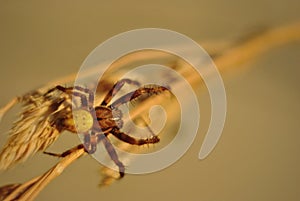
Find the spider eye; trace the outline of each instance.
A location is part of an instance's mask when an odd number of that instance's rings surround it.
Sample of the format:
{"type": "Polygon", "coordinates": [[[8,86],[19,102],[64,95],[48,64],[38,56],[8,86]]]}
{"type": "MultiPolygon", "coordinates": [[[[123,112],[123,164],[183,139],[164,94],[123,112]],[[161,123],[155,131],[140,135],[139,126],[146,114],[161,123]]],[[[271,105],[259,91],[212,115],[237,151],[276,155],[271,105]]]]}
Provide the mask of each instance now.
{"type": "Polygon", "coordinates": [[[85,132],[92,128],[93,124],[93,118],[92,116],[88,111],[84,110],[77,110],[73,111],[73,116],[74,122],[77,132],[82,133],[80,132],[85,132]]]}

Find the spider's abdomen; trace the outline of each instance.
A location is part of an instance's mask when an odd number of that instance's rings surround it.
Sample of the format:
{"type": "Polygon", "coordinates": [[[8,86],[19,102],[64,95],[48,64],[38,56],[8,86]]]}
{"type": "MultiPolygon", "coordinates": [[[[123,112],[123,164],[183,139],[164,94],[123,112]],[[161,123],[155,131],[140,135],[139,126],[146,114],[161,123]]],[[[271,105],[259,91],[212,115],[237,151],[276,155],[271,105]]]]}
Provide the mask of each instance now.
{"type": "Polygon", "coordinates": [[[74,122],[77,132],[82,133],[80,132],[85,132],[91,129],[93,125],[93,119],[92,115],[88,111],[81,109],[79,110],[77,110],[73,111],[73,118],[74,122]]]}
{"type": "Polygon", "coordinates": [[[117,109],[113,109],[113,110],[110,108],[101,106],[95,108],[97,120],[99,125],[103,131],[114,127],[122,128],[123,124],[122,117],[122,113],[121,111],[117,109]]]}

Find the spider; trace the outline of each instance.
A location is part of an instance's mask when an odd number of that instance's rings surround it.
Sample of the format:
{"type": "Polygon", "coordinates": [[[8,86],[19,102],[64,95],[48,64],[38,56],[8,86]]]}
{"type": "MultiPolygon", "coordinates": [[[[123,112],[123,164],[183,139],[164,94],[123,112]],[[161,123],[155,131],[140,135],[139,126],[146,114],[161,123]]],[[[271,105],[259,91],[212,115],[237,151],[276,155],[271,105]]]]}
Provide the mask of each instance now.
{"type": "MultiPolygon", "coordinates": [[[[113,162],[118,166],[120,178],[124,177],[125,168],[123,164],[119,159],[117,154],[107,135],[112,135],[124,142],[134,145],[154,144],[159,142],[160,140],[158,136],[154,135],[149,138],[143,139],[133,137],[119,130],[123,127],[122,112],[119,108],[120,106],[138,98],[144,96],[148,97],[159,94],[165,91],[169,91],[170,90],[166,87],[155,85],[140,87],[136,90],[122,96],[113,102],[111,101],[125,84],[130,84],[140,86],[139,82],[128,79],[123,79],[114,84],[113,88],[107,93],[100,105],[94,107],[94,95],[91,90],[80,86],[69,87],[67,88],[59,85],[49,90],[46,94],[50,93],[57,90],[62,92],[70,96],[77,97],[80,99],[81,104],[80,108],[75,108],[71,113],[70,111],[71,103],[64,110],[60,110],[54,114],[51,119],[51,126],[55,128],[60,132],[65,130],[83,135],[83,144],[78,145],[77,148],[83,148],[87,153],[92,154],[96,152],[98,142],[103,144],[113,162]]],[[[64,157],[72,153],[74,148],[63,152],[62,154],[58,154],[47,152],[43,153],[59,157],[64,157]]],[[[59,103],[54,107],[59,107],[59,105],[63,103],[59,103]]]]}

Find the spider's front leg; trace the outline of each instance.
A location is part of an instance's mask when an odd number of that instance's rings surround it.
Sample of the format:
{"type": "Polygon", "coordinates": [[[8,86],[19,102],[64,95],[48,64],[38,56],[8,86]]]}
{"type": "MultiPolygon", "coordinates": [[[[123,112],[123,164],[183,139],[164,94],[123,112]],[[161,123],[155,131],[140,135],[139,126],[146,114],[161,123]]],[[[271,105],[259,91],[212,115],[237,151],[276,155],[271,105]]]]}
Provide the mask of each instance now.
{"type": "Polygon", "coordinates": [[[169,89],[163,86],[155,85],[151,85],[153,86],[149,86],[141,87],[134,91],[124,95],[112,103],[109,107],[114,108],[118,108],[120,105],[125,104],[140,97],[144,96],[149,97],[160,94],[166,91],[170,91],[169,89]]]}
{"type": "Polygon", "coordinates": [[[132,137],[125,133],[120,131],[118,128],[114,128],[109,132],[120,140],[133,145],[138,145],[153,144],[158,143],[160,141],[159,137],[155,135],[149,138],[143,139],[139,139],[132,137]]]}
{"type": "Polygon", "coordinates": [[[112,88],[107,94],[103,100],[101,104],[103,106],[105,106],[109,104],[112,99],[121,89],[124,85],[125,83],[135,85],[139,87],[140,85],[140,83],[139,82],[128,79],[121,79],[121,80],[114,84],[114,86],[112,88]]]}

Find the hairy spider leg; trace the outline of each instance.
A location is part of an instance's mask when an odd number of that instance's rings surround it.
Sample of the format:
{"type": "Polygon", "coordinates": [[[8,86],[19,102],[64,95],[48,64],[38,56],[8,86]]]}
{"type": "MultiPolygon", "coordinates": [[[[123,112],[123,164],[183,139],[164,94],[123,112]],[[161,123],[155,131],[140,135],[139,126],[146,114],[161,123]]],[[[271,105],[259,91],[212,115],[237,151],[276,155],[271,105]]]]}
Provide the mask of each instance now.
{"type": "Polygon", "coordinates": [[[73,94],[75,96],[80,97],[82,105],[84,108],[88,108],[89,110],[93,108],[94,100],[94,95],[91,90],[78,86],[70,87],[66,88],[60,85],[57,85],[55,88],[68,94],[71,95],[73,94]],[[88,99],[86,95],[86,93],[88,95],[88,99]],[[78,91],[75,91],[76,90],[78,91]]]}
{"type": "Polygon", "coordinates": [[[65,157],[70,154],[79,149],[82,149],[82,147],[85,151],[86,152],[90,154],[94,153],[96,151],[96,147],[98,142],[97,140],[97,136],[94,134],[90,135],[89,133],[84,133],[84,144],[80,144],[75,147],[72,148],[60,154],[49,152],[44,151],[43,153],[49,155],[57,157],[65,157]]]}
{"type": "Polygon", "coordinates": [[[140,86],[140,83],[139,82],[128,79],[121,79],[121,80],[114,84],[114,86],[112,88],[107,94],[103,100],[101,104],[101,106],[105,106],[109,104],[114,96],[119,92],[124,85],[125,83],[134,85],[139,86],[140,86]]]}
{"type": "Polygon", "coordinates": [[[133,145],[140,145],[151,144],[158,143],[160,140],[158,136],[155,136],[155,135],[150,138],[144,139],[139,139],[132,137],[125,133],[120,131],[118,128],[115,128],[111,130],[110,133],[120,140],[133,145]]]}
{"type": "Polygon", "coordinates": [[[65,157],[69,155],[75,151],[80,149],[84,149],[84,145],[82,144],[80,144],[60,154],[53,153],[49,152],[45,152],[45,151],[42,153],[49,155],[57,157],[65,157]]]}
{"type": "Polygon", "coordinates": [[[121,97],[111,104],[109,107],[114,108],[116,108],[123,104],[124,104],[133,100],[143,95],[147,95],[149,97],[153,95],[157,95],[165,91],[169,91],[169,89],[165,87],[157,85],[154,85],[150,87],[142,87],[121,97]]]}
{"type": "Polygon", "coordinates": [[[68,150],[60,154],[49,152],[44,151],[43,153],[49,155],[59,157],[64,157],[79,149],[83,148],[85,151],[86,152],[90,154],[94,153],[96,151],[96,147],[98,142],[97,140],[97,136],[94,134],[90,135],[89,133],[84,133],[84,144],[80,144],[75,147],[68,150]]]}
{"type": "Polygon", "coordinates": [[[87,133],[83,134],[85,135],[84,141],[86,153],[87,152],[90,154],[92,154],[96,152],[97,148],[98,141],[97,140],[97,136],[95,132],[90,133],[92,134],[87,133]],[[85,137],[88,136],[88,138],[85,137]]]}
{"type": "Polygon", "coordinates": [[[120,178],[124,177],[125,173],[125,167],[121,161],[119,159],[117,153],[114,148],[113,146],[104,134],[100,134],[99,136],[98,134],[98,142],[102,141],[110,157],[117,166],[118,166],[119,170],[120,178]]]}
{"type": "Polygon", "coordinates": [[[87,131],[85,134],[84,132],[84,137],[83,142],[84,140],[84,146],[85,150],[87,153],[91,153],[92,152],[91,141],[91,137],[89,133],[87,131]]]}

